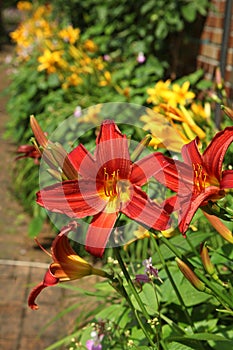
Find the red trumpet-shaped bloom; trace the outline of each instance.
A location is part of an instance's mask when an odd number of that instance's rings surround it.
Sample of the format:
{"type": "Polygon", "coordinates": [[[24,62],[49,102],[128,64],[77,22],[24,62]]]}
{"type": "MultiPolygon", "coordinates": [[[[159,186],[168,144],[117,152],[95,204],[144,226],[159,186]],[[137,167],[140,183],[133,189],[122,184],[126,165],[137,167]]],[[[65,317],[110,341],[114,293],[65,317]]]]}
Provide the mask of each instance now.
{"type": "Polygon", "coordinates": [[[106,120],[101,125],[99,134],[96,140],[96,149],[93,157],[82,144],[76,147],[68,156],[73,166],[78,171],[78,179],[64,181],[45,188],[37,193],[37,203],[51,211],[65,214],[70,217],[75,218],[83,218],[87,216],[93,216],[87,232],[86,241],[86,250],[96,256],[102,256],[109,237],[120,212],[132,219],[149,227],[158,230],[166,230],[169,217],[166,212],[150,199],[147,195],[141,188],[146,182],[160,170],[161,164],[156,159],[155,154],[151,154],[134,163],[130,159],[127,137],[122,134],[114,122],[110,120],[106,120]]]}
{"type": "Polygon", "coordinates": [[[222,170],[224,156],[229,146],[233,140],[233,127],[228,127],[222,131],[217,133],[201,156],[198,147],[198,139],[193,140],[188,144],[184,145],[182,149],[182,157],[184,162],[173,160],[159,153],[156,155],[157,159],[162,165],[166,164],[162,171],[156,174],[155,178],[173,191],[178,193],[174,196],[167,200],[167,209],[170,205],[171,210],[177,209],[179,212],[179,228],[182,233],[185,234],[194,215],[198,208],[207,205],[209,200],[215,201],[225,196],[225,190],[233,188],[233,170],[222,170]]]}
{"type": "Polygon", "coordinates": [[[70,245],[67,236],[70,231],[74,231],[78,225],[76,222],[72,222],[65,226],[64,226],[53,242],[51,250],[51,256],[53,261],[44,276],[44,280],[35,287],[31,292],[28,299],[28,305],[34,310],[38,309],[38,306],[35,302],[36,298],[41,292],[41,291],[47,287],[56,285],[58,283],[82,278],[89,275],[98,275],[104,277],[106,276],[106,273],[102,270],[94,267],[75,253],[75,252],[70,245]]]}

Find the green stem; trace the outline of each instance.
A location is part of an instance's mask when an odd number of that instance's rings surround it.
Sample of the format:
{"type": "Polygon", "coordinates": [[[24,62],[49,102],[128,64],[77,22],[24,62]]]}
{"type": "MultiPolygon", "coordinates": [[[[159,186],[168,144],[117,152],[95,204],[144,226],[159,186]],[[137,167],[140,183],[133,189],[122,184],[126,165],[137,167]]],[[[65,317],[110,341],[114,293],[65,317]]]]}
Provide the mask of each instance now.
{"type": "Polygon", "coordinates": [[[184,313],[189,324],[190,324],[193,331],[194,332],[195,332],[195,328],[191,318],[188,312],[182,297],[173,279],[169,269],[161,253],[155,238],[151,233],[151,237],[155,248],[158,254],[160,260],[165,270],[173,288],[180,303],[182,310],[184,313]]]}
{"type": "MultiPolygon", "coordinates": [[[[157,304],[158,308],[158,318],[159,322],[157,323],[159,323],[158,332],[156,333],[157,337],[157,345],[159,350],[160,346],[160,341],[162,337],[160,336],[161,332],[161,315],[159,302],[158,295],[155,284],[152,282],[153,287],[154,291],[157,304]]],[[[163,343],[164,350],[166,347],[165,348],[163,343]]]]}
{"type": "MultiPolygon", "coordinates": [[[[147,321],[151,318],[150,317],[136,290],[134,285],[126,268],[122,259],[120,252],[119,247],[115,247],[114,250],[115,254],[120,266],[123,273],[130,288],[132,293],[136,300],[141,310],[147,321]]],[[[124,292],[126,300],[127,300],[136,318],[146,337],[150,343],[151,346],[155,347],[155,345],[147,331],[132,303],[124,287],[123,287],[124,292]]],[[[151,328],[153,332],[154,334],[154,330],[151,328]]]]}
{"type": "Polygon", "coordinates": [[[200,256],[195,248],[192,243],[188,236],[186,236],[186,240],[189,246],[194,254],[197,258],[200,258],[200,256]]]}
{"type": "Polygon", "coordinates": [[[199,279],[206,284],[206,286],[211,290],[209,291],[213,292],[224,307],[231,306],[229,307],[233,308],[233,301],[225,295],[212,284],[204,275],[200,273],[200,271],[196,268],[180,253],[178,249],[167,240],[162,234],[163,233],[157,233],[152,228],[151,232],[157,235],[157,236],[174,254],[190,266],[199,279]]]}

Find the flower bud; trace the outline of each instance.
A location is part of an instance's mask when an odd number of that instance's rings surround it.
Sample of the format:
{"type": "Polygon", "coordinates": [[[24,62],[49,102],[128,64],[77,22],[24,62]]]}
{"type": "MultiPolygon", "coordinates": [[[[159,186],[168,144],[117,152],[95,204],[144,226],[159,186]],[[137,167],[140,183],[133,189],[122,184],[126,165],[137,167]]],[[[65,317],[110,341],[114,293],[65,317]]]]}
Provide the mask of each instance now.
{"type": "Polygon", "coordinates": [[[211,275],[215,274],[215,268],[210,259],[207,247],[206,248],[206,243],[202,243],[201,246],[200,253],[202,262],[205,269],[208,274],[211,275]]]}
{"type": "Polygon", "coordinates": [[[145,136],[140,142],[132,153],[131,155],[131,159],[133,162],[136,161],[144,149],[144,148],[148,146],[152,138],[152,136],[148,134],[148,135],[145,136]]]}
{"type": "Polygon", "coordinates": [[[211,224],[220,235],[226,240],[231,243],[233,243],[233,237],[232,233],[229,228],[225,225],[224,224],[220,219],[220,218],[214,215],[211,215],[205,212],[203,212],[206,217],[211,224]]]}
{"type": "Polygon", "coordinates": [[[67,153],[60,143],[51,143],[48,148],[51,152],[58,165],[62,170],[64,174],[69,180],[76,179],[78,178],[78,174],[76,170],[70,160],[67,153]]]}
{"type": "Polygon", "coordinates": [[[196,275],[187,264],[182,261],[181,259],[177,258],[175,258],[175,259],[180,270],[183,274],[196,289],[200,291],[205,291],[206,288],[205,285],[196,275]]]}
{"type": "Polygon", "coordinates": [[[233,110],[230,108],[223,105],[221,105],[221,108],[228,117],[232,120],[233,120],[233,110]]]}
{"type": "Polygon", "coordinates": [[[40,126],[37,121],[33,115],[31,115],[30,118],[30,122],[31,128],[39,145],[44,149],[47,147],[49,141],[48,140],[40,126]]]}
{"type": "Polygon", "coordinates": [[[215,73],[215,81],[218,89],[221,90],[223,87],[223,81],[221,72],[220,67],[217,67],[215,73]]]}

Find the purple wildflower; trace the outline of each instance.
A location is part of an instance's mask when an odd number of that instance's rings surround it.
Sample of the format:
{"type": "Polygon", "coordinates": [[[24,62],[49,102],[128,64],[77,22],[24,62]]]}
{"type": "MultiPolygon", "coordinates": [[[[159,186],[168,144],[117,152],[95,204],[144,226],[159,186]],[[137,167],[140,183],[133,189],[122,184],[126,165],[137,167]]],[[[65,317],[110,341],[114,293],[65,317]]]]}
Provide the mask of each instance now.
{"type": "Polygon", "coordinates": [[[106,54],[103,55],[103,60],[106,61],[110,61],[111,59],[110,55],[106,54]]]}
{"type": "Polygon", "coordinates": [[[82,110],[80,106],[78,106],[75,108],[74,115],[76,118],[77,118],[81,117],[82,113],[82,110]]]}
{"type": "Polygon", "coordinates": [[[103,334],[99,334],[95,331],[91,332],[91,338],[93,339],[87,340],[86,345],[87,349],[90,350],[102,350],[102,348],[101,341],[102,341],[104,336],[103,334]]]}
{"type": "Polygon", "coordinates": [[[146,58],[143,52],[139,52],[137,56],[137,62],[141,64],[145,62],[146,60],[146,58]]]}
{"type": "Polygon", "coordinates": [[[147,283],[151,281],[153,277],[157,278],[162,284],[163,282],[159,276],[158,273],[158,269],[154,268],[152,264],[152,258],[150,257],[149,259],[145,259],[142,264],[145,266],[145,274],[137,274],[135,280],[137,281],[135,282],[147,283]]]}

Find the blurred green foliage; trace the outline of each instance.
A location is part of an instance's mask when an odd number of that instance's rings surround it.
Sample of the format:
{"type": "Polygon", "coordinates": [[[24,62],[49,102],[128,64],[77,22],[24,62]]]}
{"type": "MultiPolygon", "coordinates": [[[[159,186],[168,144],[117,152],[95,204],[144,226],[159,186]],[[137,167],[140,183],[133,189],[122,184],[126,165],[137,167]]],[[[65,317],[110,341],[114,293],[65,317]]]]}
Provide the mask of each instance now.
{"type": "MultiPolygon", "coordinates": [[[[95,56],[106,58],[104,70],[110,71],[111,81],[105,85],[99,86],[99,78],[94,74],[87,76],[80,85],[66,89],[62,88],[59,72],[49,74],[45,71],[38,71],[38,58],[41,54],[39,47],[30,52],[30,59],[22,63],[16,63],[13,71],[11,84],[8,89],[9,95],[8,111],[10,115],[6,136],[12,140],[18,145],[28,143],[32,134],[29,124],[29,118],[31,114],[35,115],[42,128],[50,135],[62,121],[73,114],[77,105],[84,109],[99,103],[114,102],[127,102],[147,106],[147,89],[155,84],[159,79],[174,78],[195,71],[194,65],[189,63],[183,54],[192,53],[192,62],[195,62],[194,44],[198,36],[194,39],[193,34],[198,34],[209,4],[207,0],[191,1],[152,0],[146,1],[112,1],[89,0],[83,1],[78,0],[68,1],[59,0],[49,2],[52,6],[52,12],[50,20],[55,22],[58,30],[63,28],[70,24],[80,29],[80,39],[82,43],[90,39],[99,47],[95,56]],[[138,62],[137,58],[141,51],[145,57],[145,62],[138,62]],[[185,45],[192,45],[192,50],[187,50],[185,45]]],[[[38,189],[38,170],[32,160],[20,160],[16,165],[15,189],[18,196],[28,210],[36,216],[41,215],[40,210],[36,209],[34,203],[35,193],[38,189]]],[[[43,0],[39,4],[49,4],[43,0]]],[[[35,7],[37,2],[32,2],[35,7]]]]}
{"type": "Polygon", "coordinates": [[[136,57],[139,52],[143,52],[147,58],[146,67],[139,72],[136,78],[142,78],[141,85],[145,82],[145,76],[148,75],[152,78],[159,78],[173,75],[178,76],[189,73],[195,69],[195,54],[194,50],[198,48],[198,41],[209,5],[209,1],[205,0],[179,0],[175,1],[169,0],[161,0],[119,1],[109,0],[104,2],[100,0],[92,0],[82,1],[78,0],[68,1],[52,1],[54,8],[55,17],[62,13],[61,21],[71,22],[75,27],[79,27],[86,37],[91,37],[97,43],[102,54],[108,54],[118,61],[127,60],[129,68],[132,60],[136,57]],[[188,53],[186,50],[188,47],[192,48],[192,57],[188,57],[188,62],[183,60],[188,53]]]}

